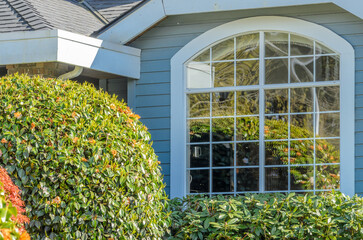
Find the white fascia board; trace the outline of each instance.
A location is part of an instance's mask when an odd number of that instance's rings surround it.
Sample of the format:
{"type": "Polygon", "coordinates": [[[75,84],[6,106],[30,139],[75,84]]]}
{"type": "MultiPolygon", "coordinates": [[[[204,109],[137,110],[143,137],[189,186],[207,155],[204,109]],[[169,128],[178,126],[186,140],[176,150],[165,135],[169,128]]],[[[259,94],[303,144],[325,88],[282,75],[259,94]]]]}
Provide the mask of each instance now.
{"type": "Polygon", "coordinates": [[[347,11],[362,19],[363,19],[363,1],[361,0],[335,0],[334,3],[347,11]]]}
{"type": "Polygon", "coordinates": [[[214,1],[206,0],[186,0],[182,1],[178,0],[164,0],[164,8],[167,15],[175,15],[188,14],[199,13],[214,12],[223,11],[240,10],[249,9],[266,8],[275,7],[294,6],[310,4],[315,4],[332,2],[332,0],[212,0],[214,1]]]}
{"type": "Polygon", "coordinates": [[[201,13],[223,11],[239,10],[264,8],[279,7],[295,6],[313,4],[329,3],[333,3],[342,8],[363,19],[363,0],[212,0],[214,1],[206,0],[186,0],[182,1],[178,0],[164,0],[164,9],[167,16],[176,15],[186,14],[201,13]]]}
{"type": "Polygon", "coordinates": [[[189,14],[225,11],[266,8],[279,7],[296,6],[312,4],[332,3],[363,19],[363,0],[212,0],[156,0],[151,0],[146,3],[115,23],[99,35],[98,38],[112,42],[124,44],[130,41],[150,28],[167,16],[189,14]]]}
{"type": "Polygon", "coordinates": [[[107,42],[102,40],[89,37],[60,30],[44,30],[40,31],[21,32],[11,33],[5,33],[0,35],[0,65],[17,64],[41,62],[61,62],[88,68],[104,72],[136,79],[140,78],[140,57],[141,51],[138,49],[107,42]]]}
{"type": "Polygon", "coordinates": [[[0,65],[16,64],[38,62],[49,62],[57,60],[57,40],[53,33],[49,31],[35,31],[30,34],[30,32],[26,32],[4,33],[0,35],[0,65]]]}
{"type": "Polygon", "coordinates": [[[114,42],[123,44],[128,42],[148,29],[158,22],[166,17],[163,4],[163,0],[150,0],[138,9],[131,13],[127,15],[122,19],[111,26],[97,37],[101,39],[111,42],[114,42]]]}

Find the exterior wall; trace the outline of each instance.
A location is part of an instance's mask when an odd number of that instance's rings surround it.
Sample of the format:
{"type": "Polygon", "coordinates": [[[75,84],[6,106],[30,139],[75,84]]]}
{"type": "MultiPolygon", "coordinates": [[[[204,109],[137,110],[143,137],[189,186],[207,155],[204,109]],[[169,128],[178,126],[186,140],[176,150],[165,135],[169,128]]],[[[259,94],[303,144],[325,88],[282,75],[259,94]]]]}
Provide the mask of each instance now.
{"type": "Polygon", "coordinates": [[[99,82],[99,87],[103,89],[109,93],[111,95],[117,95],[118,100],[122,100],[125,102],[127,102],[127,78],[121,78],[119,79],[100,79],[99,82]]]}
{"type": "MultiPolygon", "coordinates": [[[[246,17],[259,16],[269,16],[273,15],[293,17],[316,23],[324,26],[340,35],[353,45],[356,52],[356,127],[355,147],[356,161],[356,192],[363,195],[363,20],[334,5],[326,4],[321,5],[290,7],[240,11],[185,15],[169,17],[131,43],[132,46],[142,49],[141,60],[141,79],[129,83],[129,90],[133,93],[134,99],[129,99],[132,108],[141,116],[144,123],[150,130],[154,144],[154,148],[161,161],[166,184],[170,185],[170,59],[176,52],[193,39],[206,31],[225,23],[246,17]]],[[[167,186],[167,191],[171,190],[167,186]]]]}

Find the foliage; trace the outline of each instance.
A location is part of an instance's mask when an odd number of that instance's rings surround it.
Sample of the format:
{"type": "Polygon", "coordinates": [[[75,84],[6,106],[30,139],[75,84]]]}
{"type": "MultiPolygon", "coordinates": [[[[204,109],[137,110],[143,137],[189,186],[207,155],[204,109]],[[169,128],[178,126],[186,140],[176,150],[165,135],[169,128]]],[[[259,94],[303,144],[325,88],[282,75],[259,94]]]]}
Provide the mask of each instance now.
{"type": "Polygon", "coordinates": [[[278,194],[270,195],[266,194],[231,197],[226,196],[206,197],[197,195],[171,201],[170,206],[172,213],[172,226],[170,239],[363,239],[363,199],[356,196],[351,198],[340,193],[333,192],[322,195],[297,195],[293,193],[289,195],[278,194]]]}
{"type": "Polygon", "coordinates": [[[8,202],[11,202],[12,206],[16,208],[17,212],[17,215],[12,217],[12,219],[23,231],[24,229],[24,225],[25,223],[29,223],[29,219],[28,217],[24,215],[25,211],[25,205],[20,196],[20,191],[18,187],[14,184],[7,172],[4,168],[0,167],[0,181],[2,184],[0,187],[3,190],[5,198],[8,202]]]}
{"type": "Polygon", "coordinates": [[[160,238],[168,224],[168,215],[166,211],[167,200],[157,159],[150,143],[150,135],[139,120],[139,116],[132,113],[125,104],[86,83],[82,85],[75,82],[15,75],[0,78],[0,137],[1,163],[15,180],[15,184],[21,188],[30,222],[27,228],[33,239],[138,239],[142,236],[153,238],[160,238]]]}
{"type": "Polygon", "coordinates": [[[24,203],[21,199],[19,195],[19,189],[12,181],[4,168],[0,168],[0,231],[0,240],[13,240],[17,239],[24,240],[30,240],[29,234],[25,231],[24,227],[24,223],[29,222],[29,219],[21,213],[25,212],[24,208],[24,203]]]}

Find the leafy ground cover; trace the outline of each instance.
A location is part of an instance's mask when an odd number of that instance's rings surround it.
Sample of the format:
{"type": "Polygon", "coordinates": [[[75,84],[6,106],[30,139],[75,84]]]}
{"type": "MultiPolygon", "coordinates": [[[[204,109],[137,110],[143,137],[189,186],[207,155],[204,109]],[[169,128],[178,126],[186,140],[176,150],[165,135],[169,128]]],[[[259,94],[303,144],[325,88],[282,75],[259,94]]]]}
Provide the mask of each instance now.
{"type": "Polygon", "coordinates": [[[289,195],[280,194],[270,195],[266,194],[231,197],[227,196],[206,197],[200,196],[189,196],[183,199],[172,199],[170,206],[172,221],[171,234],[170,239],[283,239],[363,239],[363,199],[356,196],[351,198],[337,192],[320,195],[297,195],[293,193],[289,195]]]}

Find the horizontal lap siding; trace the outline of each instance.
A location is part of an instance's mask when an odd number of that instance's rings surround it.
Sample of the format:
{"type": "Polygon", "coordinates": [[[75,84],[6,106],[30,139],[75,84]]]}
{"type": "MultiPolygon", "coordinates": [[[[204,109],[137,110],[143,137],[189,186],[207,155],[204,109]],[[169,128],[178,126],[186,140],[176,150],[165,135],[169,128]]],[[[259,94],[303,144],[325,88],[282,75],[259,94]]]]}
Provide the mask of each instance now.
{"type": "MultiPolygon", "coordinates": [[[[271,15],[294,17],[323,25],[340,35],[352,44],[356,51],[356,148],[356,192],[363,195],[363,21],[351,14],[333,5],[321,5],[277,8],[255,10],[197,14],[169,17],[131,43],[132,46],[142,49],[141,62],[141,78],[136,81],[135,92],[135,111],[140,114],[144,123],[150,130],[154,144],[154,148],[159,157],[166,184],[170,185],[170,60],[175,53],[193,39],[206,31],[225,23],[247,17],[271,15]]],[[[171,190],[167,186],[167,191],[171,190]]]]}

